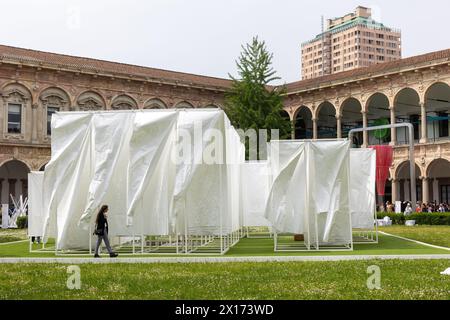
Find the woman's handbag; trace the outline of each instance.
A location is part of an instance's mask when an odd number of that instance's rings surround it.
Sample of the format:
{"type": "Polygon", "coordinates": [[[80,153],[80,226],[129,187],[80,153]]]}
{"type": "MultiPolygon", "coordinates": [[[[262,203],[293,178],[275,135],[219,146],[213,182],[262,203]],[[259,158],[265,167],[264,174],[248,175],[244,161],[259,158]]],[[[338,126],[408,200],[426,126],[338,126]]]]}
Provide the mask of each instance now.
{"type": "Polygon", "coordinates": [[[102,229],[97,228],[97,225],[94,232],[94,235],[101,236],[105,235],[104,234],[104,230],[102,229]]]}

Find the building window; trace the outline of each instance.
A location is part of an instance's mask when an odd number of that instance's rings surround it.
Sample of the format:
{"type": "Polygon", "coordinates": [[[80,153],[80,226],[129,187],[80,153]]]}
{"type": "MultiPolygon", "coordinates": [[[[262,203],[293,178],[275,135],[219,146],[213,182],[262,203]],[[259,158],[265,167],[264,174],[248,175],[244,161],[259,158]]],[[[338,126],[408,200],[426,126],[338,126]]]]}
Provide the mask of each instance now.
{"type": "Polygon", "coordinates": [[[59,111],[59,108],[55,107],[47,107],[47,135],[51,135],[51,122],[52,116],[54,113],[59,111]]]}
{"type": "Polygon", "coordinates": [[[20,104],[8,104],[8,133],[21,133],[21,121],[22,121],[21,117],[21,113],[22,105],[20,104]]]}

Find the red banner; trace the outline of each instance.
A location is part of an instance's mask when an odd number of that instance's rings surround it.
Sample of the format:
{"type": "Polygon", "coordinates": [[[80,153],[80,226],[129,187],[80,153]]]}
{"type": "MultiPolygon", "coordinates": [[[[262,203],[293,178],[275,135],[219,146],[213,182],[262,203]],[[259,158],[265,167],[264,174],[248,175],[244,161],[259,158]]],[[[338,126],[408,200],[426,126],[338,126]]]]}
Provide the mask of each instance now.
{"type": "Polygon", "coordinates": [[[380,197],[385,195],[385,185],[387,180],[389,176],[389,168],[392,164],[393,156],[393,149],[391,146],[383,145],[376,146],[371,146],[371,148],[376,150],[376,185],[377,193],[380,197]]]}

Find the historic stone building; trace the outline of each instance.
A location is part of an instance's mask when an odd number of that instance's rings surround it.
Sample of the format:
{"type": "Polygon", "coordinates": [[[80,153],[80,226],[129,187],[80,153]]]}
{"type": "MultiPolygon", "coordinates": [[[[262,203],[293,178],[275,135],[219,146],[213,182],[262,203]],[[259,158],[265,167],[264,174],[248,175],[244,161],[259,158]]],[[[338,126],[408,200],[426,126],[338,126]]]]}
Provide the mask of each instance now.
{"type": "MultiPolygon", "coordinates": [[[[14,196],[27,193],[27,173],[31,170],[42,170],[50,159],[50,121],[52,112],[64,110],[110,110],[119,109],[223,107],[224,94],[231,84],[229,80],[131,65],[4,46],[0,46],[0,178],[2,203],[8,203],[10,193],[14,196]]],[[[417,175],[421,181],[418,185],[419,200],[450,201],[450,143],[449,124],[450,102],[450,49],[420,56],[288,84],[285,105],[286,112],[295,127],[292,138],[328,138],[345,137],[351,128],[387,122],[411,122],[415,126],[417,175]]],[[[403,130],[356,136],[355,143],[363,145],[389,143],[395,147],[394,164],[391,169],[392,199],[409,199],[407,164],[408,151],[403,130]]]]}
{"type": "MultiPolygon", "coordinates": [[[[450,202],[450,134],[449,130],[450,98],[450,49],[432,53],[313,79],[287,84],[288,92],[285,101],[285,108],[296,127],[294,138],[337,138],[346,137],[350,129],[357,127],[365,127],[378,124],[409,122],[413,124],[416,143],[415,152],[417,183],[417,198],[424,201],[435,201],[450,202]]],[[[390,171],[391,177],[387,192],[393,200],[409,200],[408,163],[408,148],[406,144],[406,130],[397,130],[393,129],[389,132],[366,133],[357,137],[355,143],[360,145],[387,144],[394,146],[394,163],[390,171]]]]}
{"type": "Polygon", "coordinates": [[[31,170],[42,170],[50,158],[50,124],[51,114],[56,111],[87,110],[139,109],[154,108],[187,108],[222,107],[224,94],[230,84],[229,80],[97,60],[50,53],[5,46],[0,46],[0,178],[2,203],[8,203],[10,193],[14,196],[27,193],[27,172],[31,170]]]}

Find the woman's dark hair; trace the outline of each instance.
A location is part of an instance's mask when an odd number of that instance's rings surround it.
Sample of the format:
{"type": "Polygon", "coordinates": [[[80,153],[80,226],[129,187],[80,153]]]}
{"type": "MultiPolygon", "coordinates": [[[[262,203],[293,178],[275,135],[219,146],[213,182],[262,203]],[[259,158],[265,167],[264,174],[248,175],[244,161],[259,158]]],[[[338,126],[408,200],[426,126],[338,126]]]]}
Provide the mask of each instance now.
{"type": "Polygon", "coordinates": [[[103,205],[99,211],[96,219],[96,223],[98,223],[100,216],[104,214],[104,212],[108,210],[108,206],[107,205],[103,205]]]}

